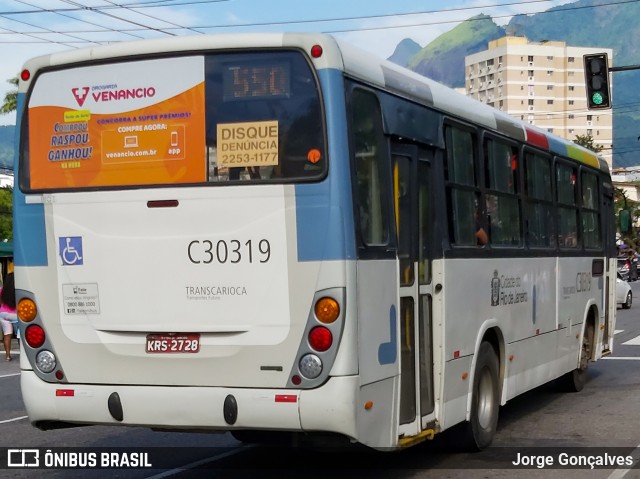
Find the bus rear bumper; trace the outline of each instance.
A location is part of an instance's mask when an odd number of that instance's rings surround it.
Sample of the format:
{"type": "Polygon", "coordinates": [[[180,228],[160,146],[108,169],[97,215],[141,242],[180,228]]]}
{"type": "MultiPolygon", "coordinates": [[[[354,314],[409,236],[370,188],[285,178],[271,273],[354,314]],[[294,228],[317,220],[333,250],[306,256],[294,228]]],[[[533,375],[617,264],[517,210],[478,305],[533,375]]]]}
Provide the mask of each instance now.
{"type": "Polygon", "coordinates": [[[63,423],[93,425],[121,425],[168,429],[233,431],[238,429],[296,431],[324,431],[355,437],[354,401],[357,389],[357,377],[334,377],[322,387],[310,390],[261,389],[239,388],[69,384],[53,384],[42,381],[30,370],[22,370],[21,383],[23,399],[30,421],[33,425],[63,423]],[[109,399],[115,392],[121,405],[122,421],[113,416],[109,408],[109,399]],[[234,417],[225,416],[225,401],[229,396],[233,397],[237,412],[234,417]]]}

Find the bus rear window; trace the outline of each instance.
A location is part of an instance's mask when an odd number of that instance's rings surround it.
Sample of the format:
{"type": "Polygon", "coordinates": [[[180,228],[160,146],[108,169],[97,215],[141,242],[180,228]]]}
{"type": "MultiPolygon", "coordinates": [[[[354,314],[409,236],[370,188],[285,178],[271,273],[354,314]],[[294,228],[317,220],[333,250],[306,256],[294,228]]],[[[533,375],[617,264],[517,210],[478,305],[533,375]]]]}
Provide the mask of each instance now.
{"type": "Polygon", "coordinates": [[[317,84],[306,61],[301,54],[290,52],[212,55],[207,58],[205,66],[206,90],[206,137],[209,181],[223,181],[316,178],[324,174],[326,167],[326,157],[320,101],[317,84]]]}
{"type": "Polygon", "coordinates": [[[253,51],[164,58],[79,66],[42,72],[36,79],[27,101],[28,108],[23,133],[20,186],[25,191],[67,190],[181,184],[201,185],[234,182],[282,182],[316,180],[324,176],[327,166],[324,126],[318,84],[309,63],[299,51],[253,51]]]}

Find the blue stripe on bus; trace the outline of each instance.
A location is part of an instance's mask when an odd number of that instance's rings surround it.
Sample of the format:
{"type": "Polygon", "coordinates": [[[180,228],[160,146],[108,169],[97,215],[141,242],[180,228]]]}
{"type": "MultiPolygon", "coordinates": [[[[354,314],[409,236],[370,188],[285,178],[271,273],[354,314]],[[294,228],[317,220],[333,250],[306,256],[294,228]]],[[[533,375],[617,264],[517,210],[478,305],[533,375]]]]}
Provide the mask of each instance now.
{"type": "Polygon", "coordinates": [[[329,162],[329,175],[323,182],[310,184],[300,184],[295,186],[296,200],[296,220],[298,261],[309,261],[355,259],[355,245],[352,202],[349,165],[344,84],[342,72],[332,69],[318,70],[325,102],[329,144],[328,158],[329,162]]]}
{"type": "MultiPolygon", "coordinates": [[[[44,204],[26,204],[24,193],[20,192],[19,184],[14,184],[13,208],[14,216],[13,232],[14,242],[14,265],[19,266],[48,266],[44,212],[44,204]],[[19,217],[20,221],[16,223],[15,218],[19,217]]],[[[26,95],[22,93],[17,95],[17,109],[18,115],[16,119],[15,145],[19,145],[19,133],[21,122],[21,114],[26,95]]],[[[19,155],[17,147],[14,154],[14,176],[16,183],[19,177],[19,155]]]]}
{"type": "Polygon", "coordinates": [[[44,204],[34,204],[26,205],[24,201],[24,195],[18,191],[18,193],[14,193],[14,206],[13,204],[14,215],[20,217],[20,222],[14,225],[14,262],[16,266],[48,266],[44,214],[44,204]]]}
{"type": "Polygon", "coordinates": [[[380,365],[393,364],[396,362],[397,358],[397,318],[395,305],[391,305],[390,309],[389,326],[389,342],[380,343],[378,347],[378,361],[380,365]]]}
{"type": "Polygon", "coordinates": [[[549,148],[553,153],[564,156],[567,156],[567,148],[566,144],[551,135],[546,135],[549,143],[549,148]]]}

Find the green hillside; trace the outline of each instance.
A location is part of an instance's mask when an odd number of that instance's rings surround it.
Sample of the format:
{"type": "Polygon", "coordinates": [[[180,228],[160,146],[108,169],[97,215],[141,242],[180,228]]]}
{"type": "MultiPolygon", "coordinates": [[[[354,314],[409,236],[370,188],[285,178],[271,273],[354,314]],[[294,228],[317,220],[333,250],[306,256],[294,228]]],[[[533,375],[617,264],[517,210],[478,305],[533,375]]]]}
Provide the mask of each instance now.
{"type": "Polygon", "coordinates": [[[489,16],[480,14],[463,22],[448,32],[442,35],[418,52],[410,61],[408,67],[413,70],[423,75],[453,87],[464,87],[464,60],[467,55],[480,51],[485,50],[489,41],[505,36],[505,31],[494,23],[489,16]]]}

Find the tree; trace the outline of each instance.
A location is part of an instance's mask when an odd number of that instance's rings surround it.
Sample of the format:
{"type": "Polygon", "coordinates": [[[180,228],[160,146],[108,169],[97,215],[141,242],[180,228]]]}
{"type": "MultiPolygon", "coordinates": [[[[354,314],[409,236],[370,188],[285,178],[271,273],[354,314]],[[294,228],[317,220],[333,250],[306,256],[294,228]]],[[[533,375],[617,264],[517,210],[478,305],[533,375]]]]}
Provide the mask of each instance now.
{"type": "Polygon", "coordinates": [[[603,150],[603,146],[601,145],[594,144],[594,138],[590,135],[577,135],[573,142],[590,150],[597,153],[603,150]]]}
{"type": "Polygon", "coordinates": [[[12,226],[12,195],[13,189],[10,187],[0,188],[0,242],[6,240],[13,241],[12,226]]]}
{"type": "Polygon", "coordinates": [[[0,107],[0,113],[7,114],[16,111],[17,107],[17,99],[18,89],[17,91],[18,83],[18,78],[17,76],[6,81],[17,88],[6,93],[3,104],[0,107]]]}
{"type": "MultiPolygon", "coordinates": [[[[10,186],[5,188],[0,188],[0,241],[9,240],[13,240],[12,220],[13,216],[12,199],[13,201],[13,190],[10,186]]],[[[17,88],[8,92],[5,96],[4,101],[0,107],[0,113],[7,114],[17,110],[18,78],[17,76],[6,81],[17,88]]]]}
{"type": "Polygon", "coordinates": [[[627,231],[622,231],[622,224],[617,224],[620,235],[620,239],[632,249],[636,250],[640,249],[640,241],[637,237],[634,225],[636,218],[640,218],[640,202],[634,201],[628,198],[624,190],[618,187],[614,187],[614,209],[616,217],[621,223],[623,215],[620,215],[622,211],[628,211],[627,217],[630,224],[626,225],[631,228],[627,231]]]}

